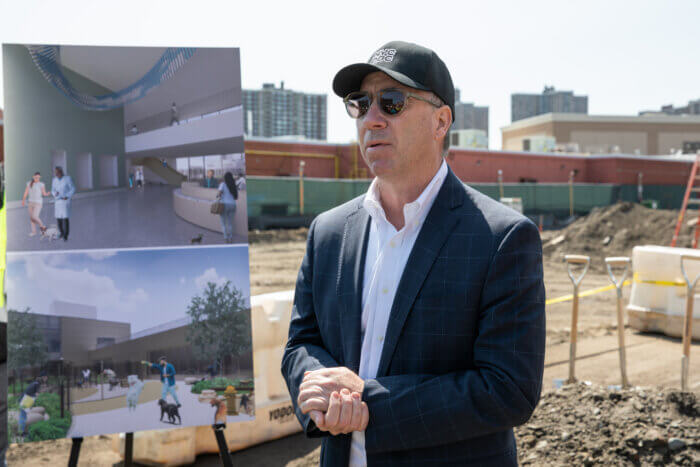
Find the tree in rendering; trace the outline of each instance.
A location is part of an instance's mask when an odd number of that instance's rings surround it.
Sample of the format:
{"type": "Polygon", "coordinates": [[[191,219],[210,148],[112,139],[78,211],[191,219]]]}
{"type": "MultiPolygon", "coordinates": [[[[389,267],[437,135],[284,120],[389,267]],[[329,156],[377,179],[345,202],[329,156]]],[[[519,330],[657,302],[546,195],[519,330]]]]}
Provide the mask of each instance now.
{"type": "Polygon", "coordinates": [[[193,297],[187,309],[187,313],[191,319],[187,334],[187,341],[192,346],[197,359],[207,361],[214,360],[222,375],[224,358],[228,355],[238,357],[252,350],[252,344],[250,312],[240,291],[228,281],[222,285],[209,282],[201,295],[193,297]]]}
{"type": "Polygon", "coordinates": [[[36,316],[30,313],[30,308],[26,308],[24,311],[8,310],[7,340],[8,346],[8,368],[16,374],[21,380],[21,373],[24,368],[35,368],[44,366],[48,360],[47,348],[43,334],[37,325],[36,316]]]}

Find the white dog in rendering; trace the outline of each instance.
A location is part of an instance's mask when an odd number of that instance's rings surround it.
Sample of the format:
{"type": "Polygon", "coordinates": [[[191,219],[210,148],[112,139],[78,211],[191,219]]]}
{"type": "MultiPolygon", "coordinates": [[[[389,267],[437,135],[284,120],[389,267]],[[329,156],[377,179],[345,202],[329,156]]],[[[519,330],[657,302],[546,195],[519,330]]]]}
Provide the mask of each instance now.
{"type": "Polygon", "coordinates": [[[58,239],[59,237],[59,232],[56,225],[52,225],[47,228],[41,233],[41,239],[44,240],[53,241],[58,239]]]}
{"type": "Polygon", "coordinates": [[[129,411],[135,411],[137,406],[139,397],[142,391],[144,386],[144,382],[139,379],[137,375],[129,375],[128,378],[129,388],[126,395],[127,405],[129,411]]]}

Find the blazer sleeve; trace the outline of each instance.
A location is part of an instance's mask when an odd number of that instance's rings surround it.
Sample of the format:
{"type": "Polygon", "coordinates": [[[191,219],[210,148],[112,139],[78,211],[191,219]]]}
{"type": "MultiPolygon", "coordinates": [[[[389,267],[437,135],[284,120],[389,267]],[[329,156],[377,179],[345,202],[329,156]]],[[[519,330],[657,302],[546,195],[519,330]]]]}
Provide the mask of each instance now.
{"type": "Polygon", "coordinates": [[[335,367],[340,366],[325,348],[321,336],[314,307],[312,292],[314,255],[314,237],[318,218],[312,222],[309,232],[306,251],[298,276],[296,284],[294,302],[292,309],[288,339],[283,356],[281,370],[289,390],[296,415],[307,436],[312,437],[328,436],[327,432],[320,431],[308,414],[303,414],[300,410],[297,403],[299,388],[305,372],[326,367],[335,367]]]}
{"type": "Polygon", "coordinates": [[[506,233],[491,260],[482,292],[477,334],[474,345],[473,369],[440,375],[414,374],[381,377],[366,381],[363,396],[369,407],[370,419],[365,435],[367,454],[438,446],[509,429],[527,422],[539,400],[544,364],[545,332],[545,298],[543,278],[541,243],[537,229],[531,221],[525,219],[517,223],[506,233]]]}

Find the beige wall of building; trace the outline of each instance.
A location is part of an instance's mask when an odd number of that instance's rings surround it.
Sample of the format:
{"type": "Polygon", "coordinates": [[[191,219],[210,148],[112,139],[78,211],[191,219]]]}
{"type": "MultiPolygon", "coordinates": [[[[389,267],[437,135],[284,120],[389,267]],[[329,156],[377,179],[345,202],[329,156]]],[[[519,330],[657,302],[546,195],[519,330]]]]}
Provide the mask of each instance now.
{"type": "Polygon", "coordinates": [[[656,155],[670,154],[671,149],[680,150],[685,142],[700,142],[700,116],[597,116],[573,114],[554,114],[550,113],[518,121],[501,129],[503,150],[522,151],[524,139],[534,136],[554,136],[558,144],[577,143],[582,153],[607,153],[618,152],[627,154],[656,155]]]}
{"type": "Polygon", "coordinates": [[[658,145],[661,154],[669,154],[672,149],[675,150],[681,149],[684,141],[700,141],[700,130],[693,132],[663,132],[658,134],[658,145]]]}
{"type": "Polygon", "coordinates": [[[123,340],[129,339],[131,332],[129,323],[105,321],[80,318],[65,317],[61,317],[61,353],[65,362],[69,362],[75,365],[86,365],[91,363],[89,352],[97,348],[98,338],[114,338],[117,342],[123,340]]]}

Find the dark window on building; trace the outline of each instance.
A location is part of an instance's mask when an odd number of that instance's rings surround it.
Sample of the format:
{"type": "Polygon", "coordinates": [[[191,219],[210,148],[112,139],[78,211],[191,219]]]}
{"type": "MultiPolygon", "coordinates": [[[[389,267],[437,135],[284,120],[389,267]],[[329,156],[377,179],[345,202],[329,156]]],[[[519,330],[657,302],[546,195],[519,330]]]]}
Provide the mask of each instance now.
{"type": "Polygon", "coordinates": [[[530,140],[528,139],[524,139],[523,142],[523,150],[525,151],[529,151],[530,149],[530,140]]]}
{"type": "Polygon", "coordinates": [[[687,141],[683,143],[683,153],[686,154],[691,154],[695,153],[700,150],[700,141],[693,141],[689,142],[687,141]]]}
{"type": "Polygon", "coordinates": [[[114,337],[98,337],[97,340],[97,348],[101,348],[107,346],[115,344],[116,340],[114,337]]]}

